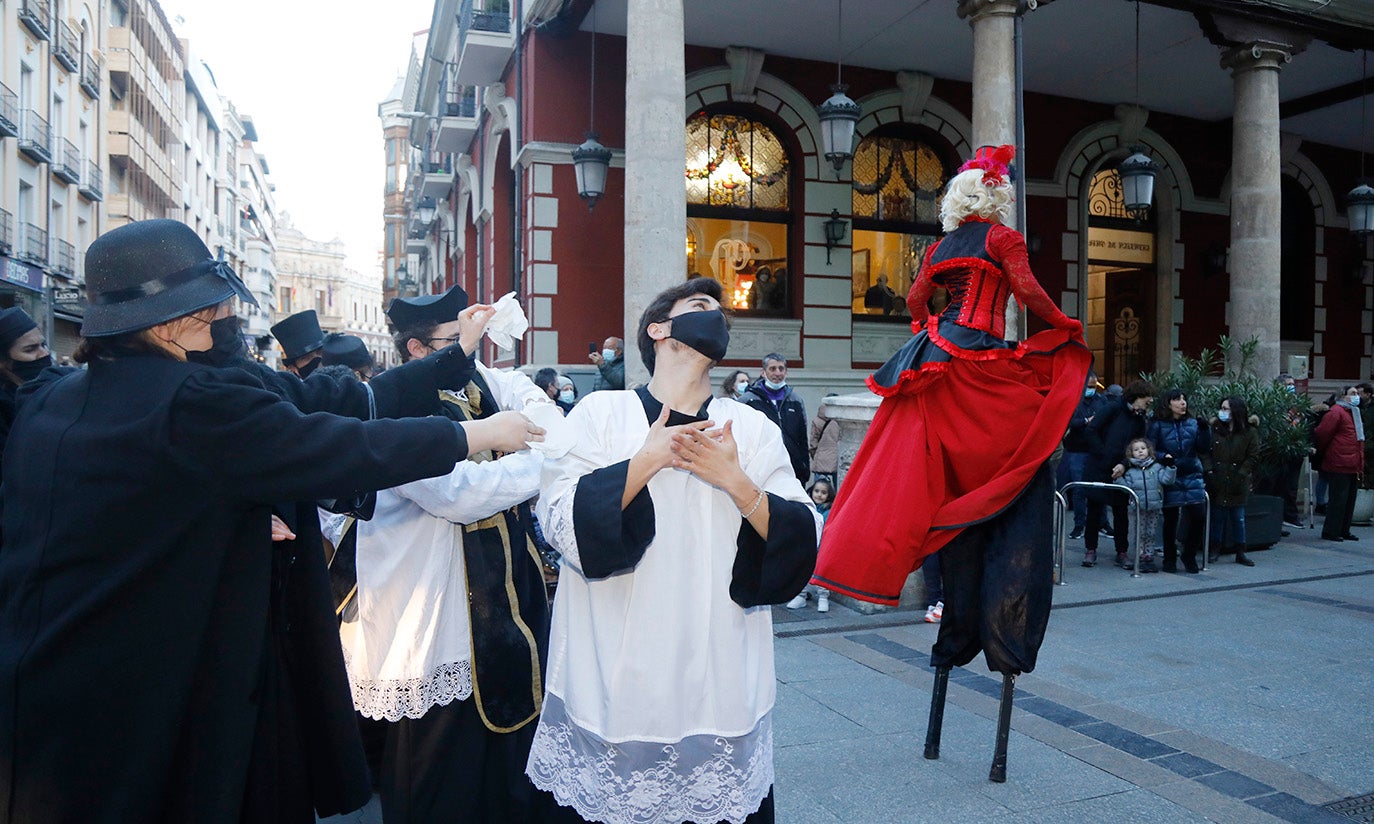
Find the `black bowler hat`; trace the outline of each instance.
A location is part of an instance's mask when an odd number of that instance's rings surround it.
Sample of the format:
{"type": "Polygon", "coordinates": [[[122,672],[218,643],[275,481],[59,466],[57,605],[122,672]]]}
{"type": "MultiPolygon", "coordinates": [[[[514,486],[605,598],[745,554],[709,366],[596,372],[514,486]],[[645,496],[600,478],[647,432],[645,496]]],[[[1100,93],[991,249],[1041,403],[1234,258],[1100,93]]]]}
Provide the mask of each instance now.
{"type": "Polygon", "coordinates": [[[0,358],[7,357],[8,349],[23,335],[37,327],[36,322],[21,308],[16,306],[0,311],[0,358]]]}
{"type": "Polygon", "coordinates": [[[271,331],[281,345],[287,360],[294,360],[322,348],[324,344],[324,334],[319,324],[316,311],[312,309],[290,315],[271,327],[271,331]]]}
{"type": "Polygon", "coordinates": [[[386,312],[396,331],[405,331],[423,325],[444,323],[456,320],[458,316],[468,305],[468,296],[460,286],[455,286],[444,293],[437,295],[428,295],[412,298],[395,298],[386,312]]]}
{"type": "Polygon", "coordinates": [[[323,341],[321,366],[342,365],[355,370],[373,366],[374,361],[363,340],[356,336],[339,333],[329,333],[323,341]]]}
{"type": "Polygon", "coordinates": [[[97,238],[89,247],[86,256],[87,304],[81,334],[89,338],[115,335],[145,329],[219,303],[236,295],[253,307],[258,305],[253,295],[222,258],[217,260],[193,230],[184,224],[167,218],[128,223],[97,238]]]}

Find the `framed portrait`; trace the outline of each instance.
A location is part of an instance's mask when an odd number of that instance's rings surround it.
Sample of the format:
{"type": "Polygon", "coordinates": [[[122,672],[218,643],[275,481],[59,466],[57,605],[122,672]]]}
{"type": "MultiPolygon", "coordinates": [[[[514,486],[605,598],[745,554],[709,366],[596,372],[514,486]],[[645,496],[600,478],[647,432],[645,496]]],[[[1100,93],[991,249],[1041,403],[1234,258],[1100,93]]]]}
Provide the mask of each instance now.
{"type": "Polygon", "coordinates": [[[870,249],[852,249],[852,298],[861,299],[872,285],[869,280],[870,274],[870,249]]]}

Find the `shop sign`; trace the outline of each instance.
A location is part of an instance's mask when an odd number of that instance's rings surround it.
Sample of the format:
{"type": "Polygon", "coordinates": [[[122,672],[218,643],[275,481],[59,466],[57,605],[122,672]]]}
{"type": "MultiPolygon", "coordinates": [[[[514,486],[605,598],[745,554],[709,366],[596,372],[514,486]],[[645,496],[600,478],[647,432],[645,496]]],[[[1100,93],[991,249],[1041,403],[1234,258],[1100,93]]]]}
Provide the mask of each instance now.
{"type": "Polygon", "coordinates": [[[1090,261],[1099,262],[1146,264],[1154,264],[1154,236],[1149,232],[1091,227],[1088,234],[1088,256],[1090,261]]]}
{"type": "Polygon", "coordinates": [[[40,293],[43,291],[43,271],[39,268],[12,258],[0,258],[0,274],[4,280],[40,293]]]}
{"type": "Polygon", "coordinates": [[[83,289],[69,287],[59,287],[54,289],[53,294],[54,308],[59,311],[83,318],[86,305],[83,289]]]}

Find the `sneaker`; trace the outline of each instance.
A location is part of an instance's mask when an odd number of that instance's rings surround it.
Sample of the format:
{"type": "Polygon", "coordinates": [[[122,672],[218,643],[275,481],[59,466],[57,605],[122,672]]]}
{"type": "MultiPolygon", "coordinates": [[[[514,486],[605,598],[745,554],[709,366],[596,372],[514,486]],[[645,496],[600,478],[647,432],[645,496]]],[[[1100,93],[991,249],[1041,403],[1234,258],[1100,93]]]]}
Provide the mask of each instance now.
{"type": "Polygon", "coordinates": [[[784,607],[790,610],[793,610],[801,608],[806,605],[809,599],[809,594],[805,592],[802,592],[789,601],[784,607]]]}
{"type": "Polygon", "coordinates": [[[1077,540],[1083,537],[1084,533],[1084,528],[1080,526],[1075,526],[1068,535],[1068,538],[1072,540],[1077,540]]]}
{"type": "Polygon", "coordinates": [[[940,623],[942,619],[943,609],[943,602],[939,601],[934,605],[928,607],[923,620],[927,623],[940,623]]]}
{"type": "Polygon", "coordinates": [[[1139,572],[1143,574],[1146,573],[1154,573],[1159,572],[1152,556],[1143,556],[1140,560],[1139,572]]]}
{"type": "Polygon", "coordinates": [[[1292,529],[1303,529],[1306,527],[1297,521],[1285,519],[1283,522],[1283,525],[1292,529]]]}
{"type": "Polygon", "coordinates": [[[1110,537],[1114,537],[1114,530],[1110,525],[1104,524],[1100,528],[1100,533],[1110,537]]]}
{"type": "Polygon", "coordinates": [[[1115,560],[1116,565],[1124,568],[1130,565],[1129,559],[1127,553],[1118,551],[1115,560]]]}
{"type": "Polygon", "coordinates": [[[1082,562],[1082,566],[1091,568],[1091,567],[1095,566],[1097,553],[1096,550],[1089,549],[1085,551],[1084,557],[1082,562]]]}
{"type": "Polygon", "coordinates": [[[830,607],[829,602],[829,593],[827,590],[821,589],[818,594],[817,599],[817,612],[822,613],[828,612],[830,607]]]}

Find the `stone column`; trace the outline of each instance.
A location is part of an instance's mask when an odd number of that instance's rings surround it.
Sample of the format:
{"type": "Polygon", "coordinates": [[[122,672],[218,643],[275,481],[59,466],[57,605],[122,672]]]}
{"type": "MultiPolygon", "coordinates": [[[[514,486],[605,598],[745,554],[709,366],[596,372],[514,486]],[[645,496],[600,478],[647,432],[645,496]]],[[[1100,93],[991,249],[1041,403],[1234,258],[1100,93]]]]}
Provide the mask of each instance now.
{"type": "Polygon", "coordinates": [[[1234,101],[1230,217],[1230,302],[1229,337],[1239,344],[1255,338],[1259,343],[1249,368],[1260,377],[1272,377],[1280,370],[1280,302],[1276,300],[1281,284],[1281,178],[1278,70],[1306,45],[1307,38],[1221,17],[1215,19],[1223,36],[1233,45],[1223,50],[1221,65],[1232,72],[1234,101]]]}
{"type": "Polygon", "coordinates": [[[654,295],[685,278],[686,200],[684,173],[685,85],[683,0],[629,0],[627,11],[624,244],[624,323],[626,387],[647,381],[648,375],[641,361],[635,341],[638,319],[654,295]]]}
{"type": "MultiPolygon", "coordinates": [[[[972,140],[974,148],[989,145],[1016,144],[1016,118],[1015,47],[1014,40],[1016,0],[959,0],[958,11],[960,17],[968,19],[974,35],[972,87],[972,140]]],[[[1008,301],[1005,324],[1007,339],[1018,338],[1021,324],[1016,301],[1008,301]]],[[[1010,226],[1016,227],[1016,211],[1021,205],[1015,204],[1005,223],[1010,226]]],[[[1023,165],[1018,157],[1017,166],[1023,165]]]]}

